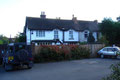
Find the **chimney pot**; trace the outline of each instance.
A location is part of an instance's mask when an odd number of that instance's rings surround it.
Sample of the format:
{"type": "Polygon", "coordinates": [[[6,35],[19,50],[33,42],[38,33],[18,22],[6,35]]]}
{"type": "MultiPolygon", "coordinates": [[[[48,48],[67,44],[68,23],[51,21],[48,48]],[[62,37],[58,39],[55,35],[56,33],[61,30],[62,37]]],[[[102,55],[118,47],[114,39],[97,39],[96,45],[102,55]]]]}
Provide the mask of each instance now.
{"type": "Polygon", "coordinates": [[[40,18],[41,17],[43,19],[47,18],[46,17],[45,12],[41,12],[40,18]]]}

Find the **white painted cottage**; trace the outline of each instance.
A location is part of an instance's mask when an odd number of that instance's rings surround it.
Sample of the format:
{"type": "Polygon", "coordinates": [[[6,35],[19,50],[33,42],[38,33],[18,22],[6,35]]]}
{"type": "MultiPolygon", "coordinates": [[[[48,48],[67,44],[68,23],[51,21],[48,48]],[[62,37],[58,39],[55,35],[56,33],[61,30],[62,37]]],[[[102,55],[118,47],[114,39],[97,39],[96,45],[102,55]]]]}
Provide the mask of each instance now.
{"type": "Polygon", "coordinates": [[[42,12],[40,16],[40,18],[30,17],[26,17],[26,21],[24,29],[24,33],[26,34],[26,38],[27,44],[35,43],[36,45],[45,44],[52,44],[50,45],[59,44],[77,44],[81,42],[87,42],[87,38],[88,38],[90,32],[92,32],[93,37],[94,36],[96,42],[98,39],[100,31],[99,33],[99,31],[98,24],[96,20],[94,21],[87,21],[77,20],[77,18],[73,16],[72,20],[63,20],[59,18],[60,19],[50,19],[46,18],[46,16],[44,12],[42,12]]]}

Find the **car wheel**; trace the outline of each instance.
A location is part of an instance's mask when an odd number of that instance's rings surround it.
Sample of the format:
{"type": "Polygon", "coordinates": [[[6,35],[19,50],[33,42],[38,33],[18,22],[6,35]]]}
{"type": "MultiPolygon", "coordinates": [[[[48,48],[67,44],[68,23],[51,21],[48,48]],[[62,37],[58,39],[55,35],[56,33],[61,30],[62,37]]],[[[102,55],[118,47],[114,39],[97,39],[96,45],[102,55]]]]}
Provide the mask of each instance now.
{"type": "Polygon", "coordinates": [[[100,57],[103,58],[104,58],[104,55],[102,53],[100,57]]]}
{"type": "Polygon", "coordinates": [[[28,69],[31,69],[33,66],[33,62],[32,61],[27,64],[28,69]]]}
{"type": "Polygon", "coordinates": [[[29,69],[33,68],[31,66],[27,65],[27,68],[29,69]]]}
{"type": "Polygon", "coordinates": [[[13,66],[8,64],[5,64],[4,67],[6,71],[9,71],[13,69],[13,66]]]}
{"type": "Polygon", "coordinates": [[[120,55],[119,56],[118,54],[117,59],[120,59],[120,55]]]}
{"type": "Polygon", "coordinates": [[[117,55],[113,57],[115,58],[116,59],[117,59],[117,55]]]}

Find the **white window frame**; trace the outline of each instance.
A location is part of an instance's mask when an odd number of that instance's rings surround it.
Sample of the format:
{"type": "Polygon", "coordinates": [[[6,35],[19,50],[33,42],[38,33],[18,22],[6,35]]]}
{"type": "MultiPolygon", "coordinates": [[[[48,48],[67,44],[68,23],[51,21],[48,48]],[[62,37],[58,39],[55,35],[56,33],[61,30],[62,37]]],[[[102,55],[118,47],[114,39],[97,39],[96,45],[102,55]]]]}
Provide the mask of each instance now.
{"type": "Polygon", "coordinates": [[[69,33],[69,40],[73,40],[74,39],[73,36],[73,30],[70,30],[69,33]]]}
{"type": "Polygon", "coordinates": [[[43,30],[37,30],[36,33],[36,37],[45,37],[45,31],[43,30]]]}
{"type": "Polygon", "coordinates": [[[88,38],[89,34],[89,31],[85,30],[84,33],[84,37],[87,38],[88,38]]]}
{"type": "Polygon", "coordinates": [[[54,39],[59,39],[59,34],[58,30],[54,30],[54,39]]]}

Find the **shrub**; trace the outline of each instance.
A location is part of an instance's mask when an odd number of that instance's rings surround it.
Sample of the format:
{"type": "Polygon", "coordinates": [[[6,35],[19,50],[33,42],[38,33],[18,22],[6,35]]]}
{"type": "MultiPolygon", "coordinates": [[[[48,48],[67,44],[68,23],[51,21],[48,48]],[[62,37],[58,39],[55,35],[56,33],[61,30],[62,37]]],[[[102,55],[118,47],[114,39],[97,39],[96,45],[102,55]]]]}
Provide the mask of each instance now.
{"type": "Polygon", "coordinates": [[[77,45],[63,45],[59,46],[40,46],[40,49],[36,52],[38,53],[34,55],[34,62],[43,62],[56,61],[69,60],[73,59],[77,59],[88,58],[90,54],[90,51],[85,48],[80,47],[77,45]]]}
{"type": "Polygon", "coordinates": [[[71,49],[72,57],[72,59],[78,59],[85,58],[89,58],[90,54],[90,51],[85,48],[77,46],[76,47],[76,48],[71,49]]]}
{"type": "Polygon", "coordinates": [[[113,65],[111,65],[112,73],[108,76],[102,79],[105,80],[120,80],[120,63],[113,65]]]}

